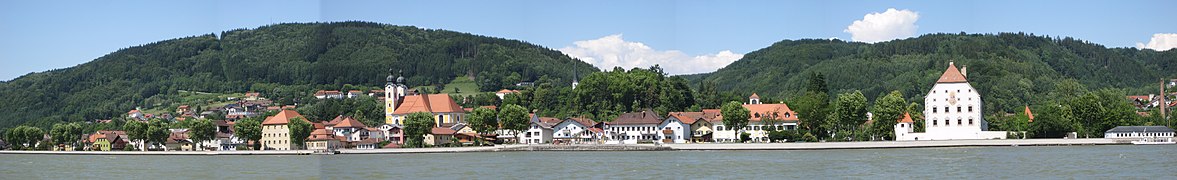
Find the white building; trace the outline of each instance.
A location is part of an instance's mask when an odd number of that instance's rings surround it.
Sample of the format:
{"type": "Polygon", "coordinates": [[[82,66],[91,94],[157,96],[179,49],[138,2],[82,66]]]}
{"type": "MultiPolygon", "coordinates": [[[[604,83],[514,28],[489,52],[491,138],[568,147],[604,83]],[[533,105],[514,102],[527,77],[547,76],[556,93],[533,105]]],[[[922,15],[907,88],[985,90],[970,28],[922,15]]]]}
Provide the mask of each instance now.
{"type": "Polygon", "coordinates": [[[1174,130],[1170,128],[1163,126],[1118,126],[1105,132],[1105,138],[1130,139],[1134,140],[1138,139],[1147,138],[1174,138],[1174,130]]]}
{"type": "MultiPolygon", "coordinates": [[[[925,98],[924,107],[925,126],[926,133],[909,133],[896,137],[897,140],[942,140],[965,139],[1003,139],[1007,136],[1005,131],[987,131],[987,124],[982,115],[982,101],[979,92],[968,83],[966,70],[958,70],[951,61],[948,68],[936,82],[925,98]]],[[[895,132],[901,132],[898,128],[895,132]]]]}
{"type": "Polygon", "coordinates": [[[670,115],[657,126],[660,131],[658,134],[658,139],[663,143],[686,143],[691,137],[691,123],[695,123],[695,119],[685,118],[682,116],[678,116],[670,115]]]}
{"type": "Polygon", "coordinates": [[[602,129],[594,127],[595,123],[591,120],[583,118],[568,118],[553,126],[553,134],[552,139],[555,141],[559,141],[563,143],[574,144],[588,144],[595,143],[596,138],[602,135],[602,129]]]}
{"type": "Polygon", "coordinates": [[[614,121],[606,123],[607,135],[610,139],[605,143],[610,144],[626,144],[651,143],[659,137],[659,126],[662,122],[662,118],[653,112],[647,111],[620,114],[614,121]]]}
{"type": "Polygon", "coordinates": [[[529,129],[525,132],[523,139],[523,143],[530,144],[544,144],[551,143],[554,131],[553,127],[558,123],[560,123],[560,120],[556,118],[544,117],[539,117],[533,114],[532,113],[529,129]]]}

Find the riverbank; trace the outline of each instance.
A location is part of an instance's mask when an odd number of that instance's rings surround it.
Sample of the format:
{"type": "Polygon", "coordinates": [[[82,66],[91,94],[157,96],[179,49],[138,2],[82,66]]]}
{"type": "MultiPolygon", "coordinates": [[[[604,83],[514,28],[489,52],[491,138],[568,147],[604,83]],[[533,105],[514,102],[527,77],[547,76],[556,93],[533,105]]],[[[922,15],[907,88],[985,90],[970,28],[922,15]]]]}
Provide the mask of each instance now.
{"type": "MultiPolygon", "coordinates": [[[[400,154],[423,153],[458,153],[481,152],[526,151],[671,151],[676,150],[695,151],[718,150],[814,150],[837,149],[873,149],[896,148],[972,147],[985,146],[1064,146],[1087,145],[1115,145],[1132,144],[1126,141],[1113,139],[1093,138],[1089,139],[1018,139],[996,140],[954,140],[932,141],[884,141],[862,142],[830,142],[798,143],[716,143],[694,144],[669,144],[659,145],[647,144],[625,145],[526,145],[522,144],[470,147],[409,148],[375,149],[362,150],[358,149],[346,149],[338,150],[338,154],[400,154]]],[[[37,154],[60,155],[309,155],[315,152],[311,150],[293,150],[291,151],[145,151],[0,151],[0,154],[37,154]]]]}

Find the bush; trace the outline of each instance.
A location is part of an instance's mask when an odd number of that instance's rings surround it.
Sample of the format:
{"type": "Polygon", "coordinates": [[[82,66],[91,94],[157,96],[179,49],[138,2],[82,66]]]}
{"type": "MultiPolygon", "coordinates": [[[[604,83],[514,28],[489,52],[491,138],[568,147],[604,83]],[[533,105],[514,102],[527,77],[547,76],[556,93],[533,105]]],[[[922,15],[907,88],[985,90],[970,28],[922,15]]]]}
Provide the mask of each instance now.
{"type": "Polygon", "coordinates": [[[138,149],[133,145],[128,145],[130,144],[126,145],[124,149],[122,150],[127,151],[135,151],[138,149]]]}
{"type": "Polygon", "coordinates": [[[247,145],[240,145],[236,147],[236,150],[251,150],[251,148],[247,145]]]}
{"type": "Polygon", "coordinates": [[[801,139],[806,142],[816,142],[818,141],[817,137],[812,134],[808,132],[806,132],[802,137],[801,139]]]}
{"type": "Polygon", "coordinates": [[[750,133],[744,132],[740,134],[740,141],[742,142],[746,142],[750,140],[750,133]]]}

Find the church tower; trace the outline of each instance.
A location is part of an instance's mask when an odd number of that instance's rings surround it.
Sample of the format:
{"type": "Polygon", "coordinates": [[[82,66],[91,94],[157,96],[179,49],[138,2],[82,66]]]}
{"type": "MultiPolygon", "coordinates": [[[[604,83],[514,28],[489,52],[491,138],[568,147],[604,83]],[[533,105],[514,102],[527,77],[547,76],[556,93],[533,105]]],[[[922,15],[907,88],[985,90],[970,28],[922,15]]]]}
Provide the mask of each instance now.
{"type": "Polygon", "coordinates": [[[394,82],[392,71],[390,68],[389,74],[386,78],[385,95],[385,107],[386,109],[385,114],[386,124],[400,124],[394,121],[393,117],[393,113],[394,113],[401,100],[405,95],[406,86],[404,84],[405,78],[402,76],[397,77],[394,82]]]}

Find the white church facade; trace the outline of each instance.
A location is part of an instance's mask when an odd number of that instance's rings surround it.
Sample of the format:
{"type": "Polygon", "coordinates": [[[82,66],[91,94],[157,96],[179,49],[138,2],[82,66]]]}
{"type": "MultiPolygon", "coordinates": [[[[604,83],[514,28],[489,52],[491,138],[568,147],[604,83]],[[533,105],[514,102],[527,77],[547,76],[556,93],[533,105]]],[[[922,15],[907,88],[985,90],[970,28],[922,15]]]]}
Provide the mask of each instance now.
{"type": "Polygon", "coordinates": [[[969,139],[1005,139],[1006,131],[987,131],[988,124],[982,117],[982,101],[979,92],[969,84],[966,78],[967,69],[961,67],[959,71],[951,61],[948,67],[925,97],[924,108],[924,126],[925,132],[919,133],[913,132],[913,122],[909,119],[899,119],[899,123],[895,125],[896,140],[904,141],[917,140],[946,140],[969,139]]]}

